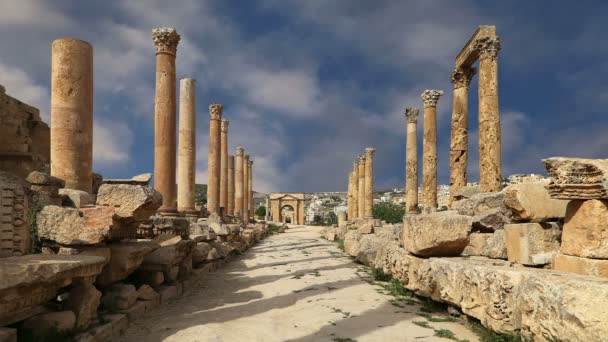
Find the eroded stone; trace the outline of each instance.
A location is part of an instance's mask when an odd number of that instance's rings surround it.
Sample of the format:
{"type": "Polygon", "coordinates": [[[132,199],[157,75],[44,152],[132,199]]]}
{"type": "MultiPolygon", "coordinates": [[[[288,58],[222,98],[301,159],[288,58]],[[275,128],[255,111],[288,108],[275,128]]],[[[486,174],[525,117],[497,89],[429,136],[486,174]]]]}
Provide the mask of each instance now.
{"type": "Polygon", "coordinates": [[[405,217],[401,242],[410,253],[422,256],[456,256],[461,254],[468,244],[468,237],[472,227],[472,218],[468,216],[458,214],[452,211],[429,214],[411,215],[405,217]]]}
{"type": "Polygon", "coordinates": [[[514,219],[519,220],[532,221],[536,222],[545,221],[553,219],[561,219],[565,217],[568,201],[551,198],[546,188],[546,182],[531,182],[511,185],[504,189],[505,196],[504,201],[505,206],[510,209],[514,219]]]}
{"type": "Polygon", "coordinates": [[[505,236],[508,260],[514,262],[526,265],[542,265],[550,263],[554,255],[559,251],[561,236],[561,224],[554,222],[547,222],[545,223],[531,223],[509,224],[505,226],[505,236]]]}

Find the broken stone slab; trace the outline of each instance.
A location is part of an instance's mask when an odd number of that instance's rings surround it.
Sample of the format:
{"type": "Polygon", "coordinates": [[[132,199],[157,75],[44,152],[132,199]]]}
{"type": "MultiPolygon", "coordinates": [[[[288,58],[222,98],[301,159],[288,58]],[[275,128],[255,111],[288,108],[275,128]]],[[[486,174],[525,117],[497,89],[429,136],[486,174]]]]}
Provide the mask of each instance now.
{"type": "Polygon", "coordinates": [[[466,199],[468,199],[474,195],[480,193],[480,186],[478,185],[468,185],[459,189],[454,195],[454,201],[458,201],[466,199]]]}
{"type": "Polygon", "coordinates": [[[104,262],[103,257],[78,255],[42,255],[38,254],[18,257],[0,258],[0,326],[7,325],[23,320],[39,312],[39,306],[45,304],[57,295],[58,290],[71,284],[75,278],[93,277],[100,273],[104,262]]]}
{"type": "Polygon", "coordinates": [[[360,234],[373,234],[374,232],[374,223],[370,221],[368,221],[361,224],[360,224],[357,230],[360,234]]]}
{"type": "Polygon", "coordinates": [[[208,227],[214,231],[217,236],[226,236],[231,235],[231,231],[228,225],[216,222],[208,222],[208,227]]]}
{"type": "Polygon", "coordinates": [[[557,271],[566,272],[599,277],[608,278],[608,260],[593,259],[573,256],[558,253],[553,260],[553,269],[557,271]]]}
{"type": "Polygon", "coordinates": [[[116,184],[131,185],[148,186],[150,181],[152,177],[152,173],[145,173],[133,177],[130,179],[103,179],[102,185],[103,184],[116,184]]]}
{"type": "Polygon", "coordinates": [[[474,231],[487,232],[491,232],[503,229],[505,224],[511,223],[511,216],[502,209],[504,208],[492,208],[479,212],[477,215],[473,216],[473,220],[472,225],[474,231]]]}
{"type": "Polygon", "coordinates": [[[197,222],[195,223],[190,223],[189,228],[190,233],[190,237],[197,242],[206,241],[211,241],[216,239],[216,232],[205,223],[201,222],[197,222]]]}
{"type": "Polygon", "coordinates": [[[473,222],[473,228],[478,231],[485,231],[487,232],[502,229],[506,223],[511,223],[511,212],[504,204],[504,192],[496,192],[494,193],[478,193],[471,196],[470,198],[461,200],[453,203],[452,208],[458,211],[458,214],[474,217],[473,222]]]}
{"type": "Polygon", "coordinates": [[[19,256],[29,253],[31,244],[29,225],[27,218],[30,206],[28,195],[29,191],[27,183],[20,178],[7,172],[0,172],[0,258],[4,257],[19,256]]]}
{"type": "MultiPolygon", "coordinates": [[[[154,271],[166,271],[172,267],[176,266],[190,255],[195,244],[195,242],[191,240],[184,240],[179,236],[161,235],[152,241],[159,244],[160,248],[145,256],[144,260],[141,266],[141,270],[154,271]]],[[[167,274],[165,274],[165,278],[167,278],[167,274]]]]}
{"type": "Polygon", "coordinates": [[[177,235],[186,238],[189,236],[189,229],[190,221],[184,217],[174,216],[154,216],[152,222],[155,236],[168,234],[173,235],[177,235]]]}
{"type": "Polygon", "coordinates": [[[136,297],[140,300],[152,300],[156,299],[159,295],[152,287],[146,284],[140,286],[137,290],[138,297],[136,297]]]}
{"type": "Polygon", "coordinates": [[[226,242],[213,241],[208,244],[212,247],[212,251],[209,252],[213,257],[214,255],[213,251],[214,249],[218,256],[223,259],[228,257],[230,254],[234,252],[234,248],[229,244],[226,242]]]}
{"type": "Polygon", "coordinates": [[[82,208],[79,209],[73,208],[53,206],[45,206],[38,214],[36,219],[39,235],[42,240],[49,240],[64,245],[89,245],[102,243],[111,240],[111,229],[119,230],[119,227],[114,224],[113,220],[114,212],[113,208],[102,207],[82,208]]]}
{"type": "Polygon", "coordinates": [[[480,233],[474,232],[469,235],[469,243],[462,253],[462,255],[473,256],[482,256],[495,259],[507,259],[507,252],[505,240],[505,234],[504,230],[498,230],[491,233],[480,233]]]}
{"type": "Polygon", "coordinates": [[[468,244],[468,237],[471,231],[473,219],[469,216],[461,215],[453,211],[445,211],[429,214],[411,215],[405,216],[402,236],[401,241],[408,251],[413,254],[427,257],[434,256],[457,256],[461,254],[468,244]]]}
{"type": "Polygon", "coordinates": [[[122,280],[126,278],[138,268],[142,263],[146,255],[161,247],[158,243],[153,242],[149,241],[137,241],[113,243],[108,245],[111,251],[111,257],[110,261],[103,269],[97,278],[96,284],[102,287],[105,287],[111,284],[122,280]]]}
{"type": "Polygon", "coordinates": [[[78,190],[72,189],[59,189],[58,194],[63,197],[62,205],[77,208],[81,208],[95,205],[96,200],[96,196],[94,194],[90,194],[85,191],[78,190]]]}
{"type": "Polygon", "coordinates": [[[361,238],[362,234],[355,230],[350,230],[345,234],[344,241],[344,250],[347,254],[351,256],[357,256],[360,250],[360,246],[359,242],[361,238]]]}
{"type": "Polygon", "coordinates": [[[106,309],[114,312],[116,311],[125,310],[129,308],[135,304],[139,296],[138,292],[134,286],[129,284],[116,283],[104,290],[104,293],[101,299],[102,306],[106,309]]]}
{"type": "Polygon", "coordinates": [[[71,246],[73,247],[60,246],[57,254],[64,255],[80,255],[99,256],[104,258],[104,262],[103,267],[110,261],[111,257],[111,251],[109,247],[105,246],[71,246]]]}
{"type": "Polygon", "coordinates": [[[513,219],[521,221],[526,221],[539,222],[565,218],[567,202],[567,200],[552,199],[546,187],[546,182],[531,182],[518,184],[508,186],[503,190],[504,194],[504,204],[511,211],[513,219]]]}
{"type": "Polygon", "coordinates": [[[551,179],[550,183],[546,186],[552,198],[557,199],[577,199],[581,200],[596,199],[608,199],[608,159],[592,159],[574,158],[554,157],[542,160],[551,179]]]}
{"type": "Polygon", "coordinates": [[[573,200],[568,203],[563,229],[561,249],[561,253],[575,256],[602,259],[608,259],[608,200],[573,200]]]}
{"type": "Polygon", "coordinates": [[[75,314],[71,311],[58,311],[54,312],[50,312],[37,315],[29,318],[23,322],[20,328],[29,332],[31,337],[43,340],[48,336],[54,336],[51,334],[65,334],[70,332],[75,328],[76,320],[75,314]]]}
{"type": "Polygon", "coordinates": [[[545,222],[543,223],[529,223],[509,224],[505,226],[505,235],[507,255],[509,261],[532,266],[549,264],[552,260],[555,254],[559,251],[562,232],[561,224],[554,222],[545,222]]]}
{"type": "Polygon", "coordinates": [[[100,186],[97,196],[97,206],[113,207],[117,216],[123,219],[132,219],[137,221],[146,220],[155,214],[162,203],[162,195],[157,191],[147,185],[116,184],[112,183],[107,183],[100,186]]]}
{"type": "Polygon", "coordinates": [[[28,175],[26,179],[30,184],[37,185],[43,185],[54,186],[60,188],[65,188],[65,181],[61,179],[42,172],[37,171],[33,171],[28,175]]]}

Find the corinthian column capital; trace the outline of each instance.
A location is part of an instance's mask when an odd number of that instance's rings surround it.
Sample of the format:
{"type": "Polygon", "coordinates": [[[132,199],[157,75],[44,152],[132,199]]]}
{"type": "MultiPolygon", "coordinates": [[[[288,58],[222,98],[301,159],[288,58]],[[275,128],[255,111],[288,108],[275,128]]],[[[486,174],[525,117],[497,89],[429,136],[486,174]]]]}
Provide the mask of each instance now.
{"type": "Polygon", "coordinates": [[[417,108],[409,107],[405,109],[405,116],[407,120],[408,123],[417,123],[419,113],[419,109],[417,108]]]}
{"type": "Polygon", "coordinates": [[[227,133],[228,131],[229,121],[225,119],[222,119],[221,122],[220,128],[221,132],[227,133]]]}
{"type": "Polygon", "coordinates": [[[221,104],[217,103],[212,103],[209,107],[209,113],[211,117],[212,120],[221,120],[222,113],[223,111],[223,107],[221,104]]]}
{"type": "Polygon", "coordinates": [[[441,90],[424,90],[424,91],[421,95],[425,107],[435,107],[437,104],[440,97],[444,92],[441,90]]]}
{"type": "Polygon", "coordinates": [[[366,158],[371,158],[373,154],[376,150],[375,148],[371,147],[367,147],[365,150],[366,154],[366,158]]]}
{"type": "Polygon", "coordinates": [[[366,157],[364,155],[360,155],[358,158],[358,165],[364,165],[365,163],[366,157]]]}
{"type": "Polygon", "coordinates": [[[476,50],[479,54],[480,59],[487,58],[496,58],[501,47],[501,45],[499,37],[483,37],[476,40],[472,45],[472,49],[476,50]]]}
{"type": "Polygon", "coordinates": [[[463,87],[468,87],[472,79],[476,72],[476,69],[472,68],[461,68],[455,67],[453,71],[450,76],[450,77],[455,89],[463,87]]]}
{"type": "Polygon", "coordinates": [[[236,154],[237,156],[241,156],[241,158],[244,154],[244,148],[242,146],[238,146],[237,148],[236,146],[236,154]]]}
{"type": "Polygon", "coordinates": [[[174,28],[162,27],[164,28],[157,28],[152,30],[152,35],[156,48],[157,53],[168,53],[174,55],[176,54],[177,46],[180,40],[180,36],[174,28]]]}

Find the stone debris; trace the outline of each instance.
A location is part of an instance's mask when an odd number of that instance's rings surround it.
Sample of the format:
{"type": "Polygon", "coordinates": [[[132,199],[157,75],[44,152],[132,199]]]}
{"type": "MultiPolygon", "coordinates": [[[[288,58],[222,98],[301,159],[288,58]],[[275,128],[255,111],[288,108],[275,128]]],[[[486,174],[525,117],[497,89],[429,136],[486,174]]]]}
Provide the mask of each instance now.
{"type": "Polygon", "coordinates": [[[158,243],[147,241],[138,241],[136,242],[127,242],[113,243],[107,246],[111,249],[111,257],[110,261],[103,269],[100,275],[97,277],[96,284],[103,287],[122,280],[126,278],[138,268],[139,268],[146,255],[161,247],[158,243]]]}
{"type": "Polygon", "coordinates": [[[574,256],[599,259],[608,259],[608,200],[573,200],[569,202],[564,223],[561,248],[561,253],[574,256]]]}
{"type": "Polygon", "coordinates": [[[553,260],[553,269],[557,271],[567,272],[598,277],[608,278],[608,260],[585,258],[558,253],[553,260]]]}
{"type": "Polygon", "coordinates": [[[547,187],[551,197],[555,199],[564,199],[568,200],[573,199],[585,200],[592,199],[608,199],[608,159],[592,159],[574,158],[554,157],[542,160],[546,168],[551,180],[547,187]]]}
{"type": "Polygon", "coordinates": [[[58,193],[62,198],[62,205],[76,208],[80,208],[89,207],[95,205],[96,200],[96,196],[81,190],[69,189],[59,189],[58,193]]]}
{"type": "Polygon", "coordinates": [[[566,212],[566,207],[569,201],[550,198],[551,197],[545,186],[546,182],[528,182],[509,186],[503,190],[504,194],[504,204],[511,212],[513,219],[519,221],[528,221],[539,222],[560,219],[564,219],[566,212]]]}
{"type": "Polygon", "coordinates": [[[520,264],[533,266],[549,264],[552,260],[554,256],[559,250],[562,233],[561,224],[556,222],[546,222],[544,223],[527,223],[509,224],[505,226],[505,230],[506,250],[509,261],[516,262],[520,264]]]}
{"type": "Polygon", "coordinates": [[[507,259],[507,249],[505,241],[505,231],[501,229],[502,230],[497,230],[491,233],[482,233],[474,232],[469,235],[469,240],[468,244],[462,253],[462,255],[473,256],[482,256],[495,259],[507,259]]]}
{"type": "Polygon", "coordinates": [[[114,208],[106,207],[75,208],[52,206],[45,206],[38,214],[36,219],[38,228],[38,232],[41,239],[52,241],[64,245],[92,245],[110,241],[112,238],[113,230],[119,231],[121,227],[113,223],[114,212],[114,208]]]}
{"type": "Polygon", "coordinates": [[[428,214],[405,216],[402,236],[401,241],[409,252],[416,255],[428,257],[433,256],[459,256],[467,246],[469,241],[468,238],[472,228],[473,221],[471,217],[459,214],[453,211],[446,211],[428,214]]]}
{"type": "Polygon", "coordinates": [[[99,189],[97,196],[97,200],[96,204],[99,206],[110,207],[114,208],[117,216],[122,219],[131,219],[137,221],[147,220],[156,213],[162,202],[162,197],[160,193],[147,185],[120,184],[112,183],[104,183],[99,189]]]}
{"type": "Polygon", "coordinates": [[[133,177],[130,179],[103,179],[101,183],[104,184],[112,184],[129,185],[148,186],[150,181],[151,181],[152,175],[151,173],[146,173],[138,175],[137,175],[133,177]]]}
{"type": "Polygon", "coordinates": [[[56,177],[50,175],[39,171],[33,171],[27,176],[26,181],[33,185],[48,186],[52,186],[60,188],[65,188],[65,181],[56,177]]]}
{"type": "Polygon", "coordinates": [[[106,309],[112,311],[116,311],[125,310],[133,306],[139,297],[139,293],[133,285],[129,284],[115,283],[108,288],[104,289],[104,293],[101,299],[102,306],[106,309]]]}

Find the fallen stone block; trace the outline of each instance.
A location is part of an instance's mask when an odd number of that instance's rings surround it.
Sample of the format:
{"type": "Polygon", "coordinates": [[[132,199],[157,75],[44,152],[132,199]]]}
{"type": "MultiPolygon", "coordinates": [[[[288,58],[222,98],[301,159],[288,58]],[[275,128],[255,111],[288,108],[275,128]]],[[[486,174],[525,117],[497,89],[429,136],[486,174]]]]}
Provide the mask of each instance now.
{"type": "Polygon", "coordinates": [[[480,189],[479,185],[468,185],[459,189],[454,195],[454,201],[458,201],[466,199],[468,199],[474,195],[480,193],[480,189]]]}
{"type": "Polygon", "coordinates": [[[361,238],[362,234],[358,233],[358,231],[354,230],[350,230],[352,231],[347,232],[344,239],[344,250],[347,254],[351,256],[355,256],[359,254],[360,249],[360,245],[359,241],[361,238]]]}
{"type": "Polygon", "coordinates": [[[360,224],[357,230],[360,234],[373,234],[374,232],[374,226],[373,222],[369,221],[360,224]]]}
{"type": "Polygon", "coordinates": [[[189,234],[189,230],[190,222],[187,218],[175,216],[154,216],[152,221],[154,233],[154,236],[165,235],[171,235],[180,236],[183,238],[188,238],[189,234]]]}
{"type": "Polygon", "coordinates": [[[156,298],[159,294],[150,286],[146,284],[140,286],[137,290],[137,299],[142,300],[151,300],[156,298]]]}
{"type": "Polygon", "coordinates": [[[150,181],[152,177],[152,173],[146,173],[138,175],[137,175],[133,177],[130,179],[103,179],[102,184],[112,184],[131,185],[148,186],[150,181]]]}
{"type": "Polygon", "coordinates": [[[472,225],[472,218],[464,215],[460,215],[453,211],[445,211],[430,214],[412,215],[405,216],[402,236],[401,241],[408,251],[413,254],[427,257],[434,256],[457,256],[461,254],[468,244],[468,237],[471,231],[472,225]]]}
{"type": "Polygon", "coordinates": [[[462,253],[462,255],[473,256],[482,256],[495,259],[507,259],[507,250],[505,240],[505,234],[504,230],[498,230],[492,233],[471,233],[469,237],[469,242],[468,244],[462,253]]]}
{"type": "Polygon", "coordinates": [[[61,189],[57,192],[62,198],[62,205],[77,208],[81,208],[95,205],[96,200],[96,196],[94,194],[90,194],[85,191],[78,190],[72,189],[61,189]]]}
{"type": "Polygon", "coordinates": [[[58,311],[56,312],[51,312],[37,315],[27,319],[22,323],[21,328],[27,331],[32,335],[31,337],[44,339],[47,336],[52,336],[57,333],[64,334],[72,331],[75,327],[76,321],[76,317],[72,311],[58,311]]]}
{"type": "Polygon", "coordinates": [[[551,180],[547,187],[551,197],[555,199],[564,199],[568,200],[573,199],[585,200],[592,199],[608,199],[608,159],[594,159],[572,158],[554,157],[542,160],[546,168],[551,180]]]}
{"type": "Polygon", "coordinates": [[[53,241],[63,245],[88,245],[102,243],[111,240],[111,230],[115,227],[113,223],[113,219],[114,212],[112,208],[97,207],[80,209],[54,206],[46,206],[37,214],[37,220],[38,232],[41,239],[53,241]]]}
{"type": "Polygon", "coordinates": [[[201,242],[212,241],[216,239],[216,232],[205,223],[201,222],[197,222],[195,223],[190,223],[189,227],[190,237],[192,239],[196,242],[201,242]]]}
{"type": "Polygon", "coordinates": [[[212,248],[209,244],[204,242],[200,242],[193,248],[192,255],[192,261],[194,265],[197,265],[206,262],[208,259],[209,252],[210,252],[212,248]]]}
{"type": "Polygon", "coordinates": [[[608,260],[593,259],[573,256],[562,254],[556,254],[553,263],[553,269],[557,271],[566,272],[599,277],[608,278],[608,260]]]}
{"type": "Polygon", "coordinates": [[[56,177],[54,177],[46,173],[41,172],[37,171],[32,171],[26,179],[30,184],[37,185],[43,185],[54,186],[60,188],[65,188],[65,181],[56,177]]]}
{"type": "Polygon", "coordinates": [[[104,290],[104,293],[101,299],[102,306],[106,309],[113,312],[127,309],[134,305],[138,298],[139,294],[136,290],[134,286],[130,284],[117,283],[112,285],[108,288],[104,290]]]}
{"type": "Polygon", "coordinates": [[[104,206],[114,208],[116,215],[123,219],[132,219],[137,221],[146,220],[153,216],[162,203],[162,196],[159,192],[148,186],[123,184],[111,184],[105,183],[99,189],[97,197],[97,206],[104,206]]]}
{"type": "Polygon", "coordinates": [[[563,229],[561,249],[561,253],[575,256],[602,259],[608,259],[608,200],[572,200],[568,205],[565,219],[563,229]]]}
{"type": "Polygon", "coordinates": [[[154,239],[153,242],[158,243],[160,248],[145,256],[144,260],[141,266],[140,266],[142,270],[153,271],[161,271],[165,272],[165,280],[169,280],[166,273],[172,266],[177,266],[185,259],[190,256],[195,245],[194,241],[190,240],[183,240],[180,236],[162,235],[154,239]]]}
{"type": "Polygon", "coordinates": [[[559,250],[562,231],[561,224],[554,222],[547,222],[543,223],[529,223],[509,224],[505,226],[505,235],[507,255],[509,261],[525,265],[542,265],[549,264],[552,260],[554,256],[559,250]]]}
{"type": "Polygon", "coordinates": [[[565,218],[566,208],[568,201],[551,198],[544,182],[532,182],[510,185],[502,191],[505,193],[504,202],[505,206],[511,210],[512,216],[515,220],[539,222],[565,218]]]}
{"type": "Polygon", "coordinates": [[[110,261],[111,257],[111,251],[109,247],[103,246],[74,246],[70,247],[64,246],[60,246],[57,254],[64,255],[83,255],[96,256],[103,257],[105,261],[104,266],[110,261]]]}
{"type": "Polygon", "coordinates": [[[97,278],[96,284],[103,287],[122,280],[126,278],[138,268],[142,263],[146,255],[161,247],[158,243],[147,241],[139,241],[137,242],[127,242],[113,243],[107,246],[111,249],[111,257],[110,261],[103,269],[97,278]]]}
{"type": "Polygon", "coordinates": [[[473,217],[473,229],[477,231],[489,232],[501,229],[503,229],[504,225],[512,221],[511,212],[504,204],[504,192],[496,192],[494,193],[480,193],[472,195],[470,198],[454,202],[452,206],[459,214],[473,217]]]}

